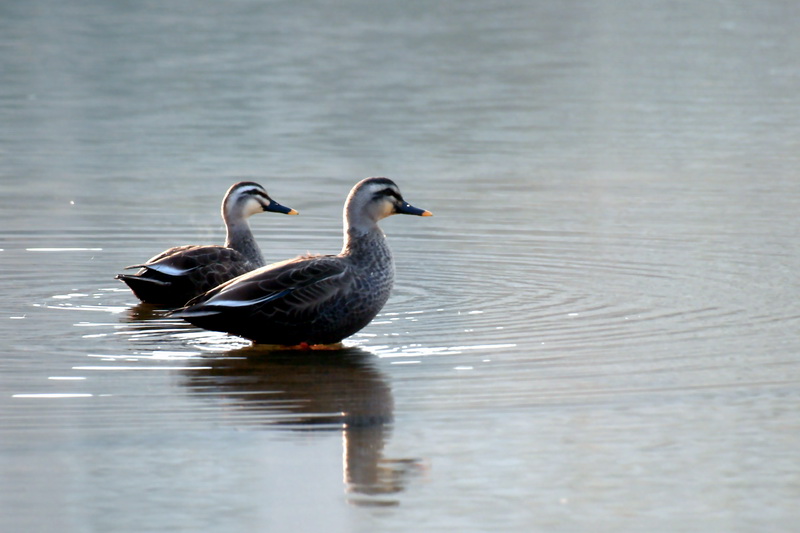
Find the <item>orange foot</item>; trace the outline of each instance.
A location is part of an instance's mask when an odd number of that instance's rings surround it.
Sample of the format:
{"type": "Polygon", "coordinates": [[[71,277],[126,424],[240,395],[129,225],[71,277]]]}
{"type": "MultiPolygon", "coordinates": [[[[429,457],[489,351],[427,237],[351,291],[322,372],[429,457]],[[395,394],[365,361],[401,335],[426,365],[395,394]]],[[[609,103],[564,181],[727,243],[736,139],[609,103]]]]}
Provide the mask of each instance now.
{"type": "Polygon", "coordinates": [[[302,343],[289,346],[288,345],[280,344],[270,345],[266,344],[261,346],[268,346],[276,350],[340,350],[344,348],[344,344],[340,342],[332,344],[310,344],[306,342],[300,342],[302,343]]]}
{"type": "Polygon", "coordinates": [[[301,349],[314,350],[340,350],[344,348],[344,346],[341,342],[337,343],[329,344],[314,344],[310,345],[304,342],[300,344],[301,349]]]}
{"type": "Polygon", "coordinates": [[[341,342],[330,344],[310,344],[306,342],[302,342],[296,345],[272,345],[264,344],[258,345],[254,344],[254,346],[258,346],[263,349],[274,350],[296,350],[300,351],[315,350],[340,350],[344,348],[344,346],[341,342]]]}

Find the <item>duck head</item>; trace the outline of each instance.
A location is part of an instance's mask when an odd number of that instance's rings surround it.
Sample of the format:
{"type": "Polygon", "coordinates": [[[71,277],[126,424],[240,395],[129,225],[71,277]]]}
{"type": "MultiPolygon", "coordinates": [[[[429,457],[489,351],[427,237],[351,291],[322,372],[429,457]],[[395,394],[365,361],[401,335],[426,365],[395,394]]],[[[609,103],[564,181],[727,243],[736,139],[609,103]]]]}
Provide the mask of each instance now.
{"type": "Polygon", "coordinates": [[[254,182],[240,182],[231,186],[227,192],[222,203],[222,217],[227,221],[247,218],[254,214],[267,211],[292,215],[299,214],[294,209],[284,206],[273,200],[262,186],[254,182]]]}
{"type": "Polygon", "coordinates": [[[383,177],[371,177],[363,180],[354,186],[346,201],[344,209],[344,220],[346,229],[368,231],[374,227],[379,220],[395,214],[405,214],[421,216],[432,216],[432,212],[412,206],[404,200],[397,185],[390,179],[383,177]]]}

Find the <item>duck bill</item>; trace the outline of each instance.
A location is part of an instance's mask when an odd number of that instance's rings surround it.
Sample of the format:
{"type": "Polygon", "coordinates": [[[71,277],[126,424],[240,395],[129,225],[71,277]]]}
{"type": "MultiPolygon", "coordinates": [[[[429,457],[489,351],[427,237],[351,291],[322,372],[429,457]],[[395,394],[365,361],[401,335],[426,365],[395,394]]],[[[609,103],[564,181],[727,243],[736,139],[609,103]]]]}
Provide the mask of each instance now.
{"type": "Polygon", "coordinates": [[[405,202],[404,201],[401,205],[396,208],[396,212],[400,214],[404,214],[420,216],[432,216],[432,212],[418,208],[411,205],[405,202]]]}
{"type": "Polygon", "coordinates": [[[271,200],[269,204],[264,207],[264,211],[274,212],[279,213],[290,215],[297,215],[298,213],[297,211],[291,208],[282,205],[278,203],[273,200],[271,200]]]}

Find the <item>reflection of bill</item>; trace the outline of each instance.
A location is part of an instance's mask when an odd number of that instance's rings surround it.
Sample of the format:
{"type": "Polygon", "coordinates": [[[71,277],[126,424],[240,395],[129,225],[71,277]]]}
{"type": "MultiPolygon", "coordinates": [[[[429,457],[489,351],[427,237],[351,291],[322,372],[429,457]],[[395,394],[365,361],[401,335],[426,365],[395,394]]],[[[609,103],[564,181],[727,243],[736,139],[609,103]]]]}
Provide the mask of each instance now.
{"type": "MultiPolygon", "coordinates": [[[[357,348],[328,351],[270,351],[254,346],[229,352],[221,359],[210,360],[205,358],[196,360],[203,368],[185,372],[186,385],[202,393],[215,392],[214,396],[226,400],[226,407],[247,411],[247,421],[292,430],[341,430],[343,434],[344,480],[349,494],[376,496],[398,493],[403,490],[409,476],[420,469],[420,461],[411,459],[394,460],[383,458],[383,449],[388,439],[393,418],[393,400],[390,387],[382,374],[374,367],[374,355],[357,348]]],[[[354,504],[393,505],[393,501],[354,498],[350,499],[354,504]]]]}

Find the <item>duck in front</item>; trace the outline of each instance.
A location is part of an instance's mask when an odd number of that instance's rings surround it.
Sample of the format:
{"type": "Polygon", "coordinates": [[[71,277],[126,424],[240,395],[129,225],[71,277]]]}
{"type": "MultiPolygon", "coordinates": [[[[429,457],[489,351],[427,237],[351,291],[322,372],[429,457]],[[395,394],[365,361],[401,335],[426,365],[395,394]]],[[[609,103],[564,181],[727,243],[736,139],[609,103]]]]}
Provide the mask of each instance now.
{"type": "Polygon", "coordinates": [[[395,214],[431,216],[430,212],[413,206],[404,200],[397,185],[387,177],[372,177],[361,181],[353,187],[344,205],[344,245],[339,255],[304,256],[263,267],[229,281],[194,299],[172,314],[205,329],[226,332],[247,338],[257,343],[288,346],[306,346],[335,344],[365,327],[377,314],[388,300],[394,280],[394,265],[391,252],[385,237],[378,225],[379,220],[395,214]]]}

